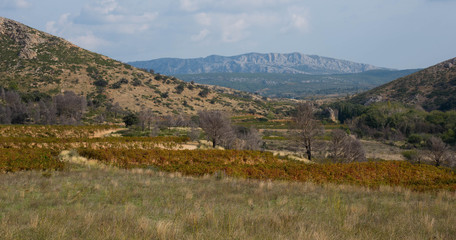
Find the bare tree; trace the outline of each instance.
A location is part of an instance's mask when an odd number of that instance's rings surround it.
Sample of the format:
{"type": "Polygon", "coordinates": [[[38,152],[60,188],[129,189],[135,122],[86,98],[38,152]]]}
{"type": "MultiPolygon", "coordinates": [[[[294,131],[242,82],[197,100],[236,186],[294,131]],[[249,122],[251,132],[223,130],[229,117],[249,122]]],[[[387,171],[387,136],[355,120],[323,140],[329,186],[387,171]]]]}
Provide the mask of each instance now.
{"type": "Polygon", "coordinates": [[[335,160],[341,162],[365,161],[366,159],[365,155],[365,151],[360,141],[353,136],[349,136],[345,131],[338,129],[333,130],[330,148],[330,157],[335,160]]]}
{"type": "Polygon", "coordinates": [[[448,146],[441,140],[443,139],[433,136],[428,139],[427,144],[428,149],[430,158],[432,162],[434,162],[435,166],[439,166],[446,162],[450,157],[449,150],[448,146]]]}
{"type": "Polygon", "coordinates": [[[214,148],[219,144],[227,140],[227,137],[231,136],[232,130],[230,119],[226,113],[221,111],[217,111],[211,110],[213,111],[202,111],[198,112],[199,118],[200,126],[205,132],[207,136],[212,142],[214,148]]]}
{"type": "Polygon", "coordinates": [[[262,139],[260,133],[255,128],[238,127],[236,131],[236,133],[238,140],[239,144],[238,148],[240,149],[249,150],[260,150],[260,149],[262,145],[262,139]]]}
{"type": "Polygon", "coordinates": [[[28,113],[26,104],[23,103],[21,98],[19,94],[14,91],[6,91],[5,94],[4,100],[6,103],[6,107],[10,110],[6,110],[6,114],[10,114],[9,115],[10,122],[6,122],[8,125],[9,123],[16,124],[24,124],[28,117],[28,113]]]}
{"type": "Polygon", "coordinates": [[[123,113],[123,109],[122,108],[117,101],[116,104],[115,102],[112,106],[111,105],[109,109],[112,114],[113,114],[114,118],[115,118],[119,117],[117,116],[123,113]]]}
{"type": "Polygon", "coordinates": [[[154,115],[152,111],[153,110],[148,109],[147,110],[143,110],[139,113],[138,117],[140,128],[141,126],[142,131],[146,130],[144,129],[150,130],[154,122],[154,115]]]}
{"type": "Polygon", "coordinates": [[[317,119],[315,118],[312,104],[308,103],[301,103],[296,106],[296,112],[293,118],[292,127],[292,132],[297,143],[304,146],[306,151],[307,157],[310,161],[312,158],[312,148],[314,144],[315,137],[323,133],[323,128],[317,119]]]}
{"type": "Polygon", "coordinates": [[[346,139],[347,135],[347,133],[342,130],[338,129],[336,129],[332,131],[331,136],[330,146],[329,147],[330,157],[334,159],[340,159],[343,157],[344,145],[344,140],[346,139]]]}
{"type": "Polygon", "coordinates": [[[363,147],[361,142],[353,136],[347,136],[344,141],[344,152],[343,157],[344,161],[349,162],[360,161],[364,161],[366,160],[365,151],[363,147]]]}
{"type": "Polygon", "coordinates": [[[62,94],[57,95],[53,99],[56,108],[57,114],[61,123],[74,124],[79,123],[87,106],[86,100],[83,96],[79,96],[74,93],[75,92],[67,91],[62,94]]]}

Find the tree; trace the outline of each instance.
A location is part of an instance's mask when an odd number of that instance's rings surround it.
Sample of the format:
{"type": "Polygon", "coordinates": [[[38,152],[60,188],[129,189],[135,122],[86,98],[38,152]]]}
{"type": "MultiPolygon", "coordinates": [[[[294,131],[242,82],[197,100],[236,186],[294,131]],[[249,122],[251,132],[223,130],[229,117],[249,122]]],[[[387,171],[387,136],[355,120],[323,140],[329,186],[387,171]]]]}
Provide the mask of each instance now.
{"type": "Polygon", "coordinates": [[[260,134],[257,129],[244,127],[240,126],[242,127],[237,127],[236,132],[237,137],[240,144],[239,149],[250,150],[260,150],[261,147],[263,142],[260,134]]]}
{"type": "Polygon", "coordinates": [[[344,130],[336,129],[332,131],[332,136],[330,148],[330,158],[340,162],[345,162],[364,161],[366,160],[365,151],[360,141],[354,137],[348,135],[344,130]]]}
{"type": "Polygon", "coordinates": [[[60,123],[67,123],[71,124],[80,122],[84,112],[86,110],[87,104],[86,99],[82,96],[77,96],[74,92],[70,91],[65,91],[65,92],[54,97],[53,101],[57,110],[57,114],[60,119],[60,123]]]}
{"type": "Polygon", "coordinates": [[[434,163],[437,167],[441,165],[446,162],[450,159],[448,146],[443,142],[441,138],[433,136],[428,139],[427,144],[428,149],[430,158],[434,163]]]}
{"type": "Polygon", "coordinates": [[[314,144],[315,137],[323,133],[323,129],[319,121],[315,117],[313,112],[313,108],[312,104],[308,103],[299,103],[296,107],[294,116],[292,120],[292,130],[295,140],[298,145],[303,145],[305,148],[308,160],[312,160],[312,148],[314,144]]]}
{"type": "Polygon", "coordinates": [[[226,140],[227,136],[231,136],[232,130],[231,124],[230,120],[228,116],[225,112],[212,110],[210,111],[202,111],[198,112],[199,118],[200,126],[205,132],[207,136],[212,142],[214,148],[224,140],[226,140]]]}
{"type": "Polygon", "coordinates": [[[139,113],[138,118],[138,123],[141,127],[142,131],[146,130],[144,129],[150,130],[152,125],[154,121],[154,116],[153,112],[149,109],[145,110],[143,110],[139,113]]]}

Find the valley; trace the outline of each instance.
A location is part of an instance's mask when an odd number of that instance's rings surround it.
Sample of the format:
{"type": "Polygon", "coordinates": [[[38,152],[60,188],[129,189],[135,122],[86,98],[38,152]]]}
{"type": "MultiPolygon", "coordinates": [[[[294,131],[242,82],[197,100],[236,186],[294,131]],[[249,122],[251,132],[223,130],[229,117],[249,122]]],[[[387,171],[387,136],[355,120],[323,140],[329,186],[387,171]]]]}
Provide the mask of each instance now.
{"type": "Polygon", "coordinates": [[[196,59],[163,59],[127,64],[79,47],[68,41],[9,19],[0,17],[0,182],[0,236],[6,239],[272,239],[451,239],[456,233],[454,225],[456,196],[456,105],[454,100],[456,60],[451,59],[424,69],[397,70],[313,55],[252,53],[229,57],[215,55],[196,59]]]}

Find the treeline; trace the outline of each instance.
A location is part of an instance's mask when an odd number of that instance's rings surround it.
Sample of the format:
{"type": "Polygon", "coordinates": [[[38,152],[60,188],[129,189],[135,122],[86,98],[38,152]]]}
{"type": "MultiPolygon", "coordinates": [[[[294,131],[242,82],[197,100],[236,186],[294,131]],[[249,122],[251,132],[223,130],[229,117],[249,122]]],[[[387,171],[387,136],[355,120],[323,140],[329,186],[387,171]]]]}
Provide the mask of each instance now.
{"type": "Polygon", "coordinates": [[[351,131],[361,137],[370,137],[378,139],[393,140],[391,141],[406,140],[409,144],[418,145],[423,144],[432,136],[436,136],[441,138],[445,142],[452,145],[456,144],[456,111],[452,110],[447,112],[437,111],[428,112],[410,107],[404,106],[403,104],[395,102],[387,102],[377,103],[367,106],[344,102],[339,102],[329,105],[338,111],[338,120],[346,124],[350,127],[351,131]]]}
{"type": "Polygon", "coordinates": [[[0,124],[25,124],[30,123],[48,125],[58,124],[67,125],[73,125],[80,124],[88,105],[85,97],[76,94],[68,91],[52,97],[46,94],[36,92],[36,93],[19,94],[19,93],[12,90],[6,90],[0,87],[0,124]]]}

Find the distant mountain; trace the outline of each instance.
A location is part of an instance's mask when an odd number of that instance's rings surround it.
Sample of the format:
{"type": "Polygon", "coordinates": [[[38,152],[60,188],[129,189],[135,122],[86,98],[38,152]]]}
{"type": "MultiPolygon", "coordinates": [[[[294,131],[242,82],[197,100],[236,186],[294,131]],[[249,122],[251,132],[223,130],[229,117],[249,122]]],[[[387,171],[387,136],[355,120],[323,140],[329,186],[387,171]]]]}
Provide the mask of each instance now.
{"type": "Polygon", "coordinates": [[[255,53],[249,53],[241,55],[229,57],[214,55],[203,58],[184,59],[172,58],[163,58],[147,61],[138,61],[128,63],[136,67],[146,69],[152,69],[156,72],[162,73],[170,75],[183,74],[218,73],[275,73],[298,74],[334,74],[357,73],[373,70],[385,69],[366,64],[358,63],[313,55],[307,55],[299,53],[292,53],[288,54],[274,53],[265,54],[255,53]]]}
{"type": "Polygon", "coordinates": [[[375,102],[386,101],[397,101],[423,108],[428,111],[435,110],[456,110],[456,58],[454,58],[401,78],[371,90],[360,94],[350,100],[355,103],[368,104],[375,102]]]}
{"type": "Polygon", "coordinates": [[[36,96],[52,96],[65,91],[72,91],[78,94],[83,94],[90,100],[104,106],[108,104],[119,103],[121,107],[136,111],[147,108],[154,110],[157,114],[172,113],[195,113],[199,110],[208,109],[216,109],[234,112],[255,112],[261,114],[268,113],[261,97],[229,89],[204,86],[205,85],[187,83],[174,77],[150,73],[93,52],[85,50],[63,39],[37,30],[12,20],[0,17],[0,87],[17,91],[23,94],[36,94],[36,96]]]}

